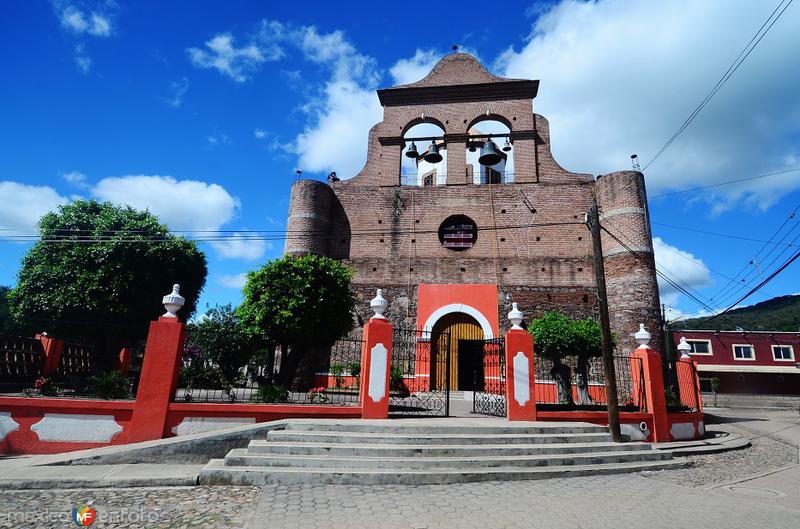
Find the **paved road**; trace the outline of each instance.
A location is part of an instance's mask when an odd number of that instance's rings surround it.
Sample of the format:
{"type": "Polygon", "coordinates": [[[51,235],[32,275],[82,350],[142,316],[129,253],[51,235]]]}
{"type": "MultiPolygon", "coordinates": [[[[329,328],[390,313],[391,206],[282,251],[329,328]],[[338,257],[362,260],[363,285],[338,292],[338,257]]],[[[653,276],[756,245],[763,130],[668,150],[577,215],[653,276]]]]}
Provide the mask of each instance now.
{"type": "MultiPolygon", "coordinates": [[[[720,454],[690,457],[692,468],[639,474],[515,482],[498,482],[434,486],[270,486],[260,489],[253,487],[161,487],[142,489],[0,491],[0,527],[68,528],[70,508],[90,500],[98,512],[99,520],[93,527],[136,528],[261,529],[300,528],[304,529],[371,528],[392,529],[435,528],[590,528],[705,529],[800,528],[800,470],[795,433],[800,421],[793,413],[720,411],[723,423],[709,427],[747,435],[753,441],[753,448],[720,454]]],[[[10,458],[1,466],[15,466],[21,463],[10,458]]]]}

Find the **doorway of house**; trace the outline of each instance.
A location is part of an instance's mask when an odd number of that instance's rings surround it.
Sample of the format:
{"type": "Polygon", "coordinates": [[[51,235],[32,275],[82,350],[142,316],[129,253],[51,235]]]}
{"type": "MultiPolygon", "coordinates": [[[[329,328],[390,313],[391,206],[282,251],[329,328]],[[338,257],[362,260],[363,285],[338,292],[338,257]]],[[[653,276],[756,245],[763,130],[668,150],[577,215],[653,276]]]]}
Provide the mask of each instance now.
{"type": "Polygon", "coordinates": [[[443,366],[435,372],[431,372],[431,380],[435,382],[435,387],[464,391],[481,391],[484,382],[483,353],[485,337],[482,329],[476,319],[467,314],[458,312],[445,315],[437,321],[432,330],[433,341],[437,342],[436,337],[443,334],[449,335],[447,350],[435,350],[436,355],[449,355],[449,362],[431,362],[432,367],[443,366]],[[449,369],[443,368],[449,364],[449,369]]]}

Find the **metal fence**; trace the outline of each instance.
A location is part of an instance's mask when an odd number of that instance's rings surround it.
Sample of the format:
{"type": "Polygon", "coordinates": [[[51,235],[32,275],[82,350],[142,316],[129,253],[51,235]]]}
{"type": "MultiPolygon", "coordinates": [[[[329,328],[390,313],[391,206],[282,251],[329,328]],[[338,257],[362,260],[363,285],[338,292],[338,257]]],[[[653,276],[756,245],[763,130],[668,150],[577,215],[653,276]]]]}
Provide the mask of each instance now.
{"type": "Polygon", "coordinates": [[[291,347],[284,353],[270,344],[264,335],[243,333],[219,332],[187,328],[179,384],[174,396],[175,402],[232,403],[271,403],[357,405],[359,401],[362,342],[361,336],[342,338],[327,347],[291,347]]]}
{"type": "MultiPolygon", "coordinates": [[[[537,357],[535,364],[536,393],[537,407],[544,409],[605,409],[607,405],[607,393],[603,360],[599,357],[582,362],[576,356],[570,356],[557,363],[547,358],[537,357]]],[[[646,406],[643,364],[638,357],[615,355],[614,359],[617,387],[617,399],[621,411],[646,411],[646,406]]]]}
{"type": "Polygon", "coordinates": [[[36,379],[41,376],[44,358],[42,343],[38,339],[14,336],[0,335],[0,389],[7,390],[16,390],[32,386],[36,379]]]}
{"type": "Polygon", "coordinates": [[[450,336],[447,332],[437,333],[434,337],[431,332],[413,329],[395,328],[393,334],[391,361],[389,411],[390,415],[433,416],[449,416],[450,377],[451,373],[450,336]]]}
{"type": "Polygon", "coordinates": [[[505,348],[504,338],[485,340],[481,349],[482,357],[482,376],[475,385],[473,396],[473,411],[477,413],[505,417],[507,404],[506,397],[505,348]]]}

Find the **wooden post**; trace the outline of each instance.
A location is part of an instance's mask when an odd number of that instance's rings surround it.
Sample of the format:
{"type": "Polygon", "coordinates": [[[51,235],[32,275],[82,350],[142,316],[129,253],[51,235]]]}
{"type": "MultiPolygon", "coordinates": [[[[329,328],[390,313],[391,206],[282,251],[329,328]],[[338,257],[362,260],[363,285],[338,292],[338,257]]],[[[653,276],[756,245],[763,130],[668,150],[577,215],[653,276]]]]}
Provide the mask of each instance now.
{"type": "Polygon", "coordinates": [[[611,336],[602,248],[598,207],[595,199],[587,215],[586,222],[592,236],[595,272],[598,295],[601,328],[602,332],[602,348],[606,390],[609,430],[615,443],[623,441],[620,429],[616,376],[613,358],[612,340],[611,336]]]}

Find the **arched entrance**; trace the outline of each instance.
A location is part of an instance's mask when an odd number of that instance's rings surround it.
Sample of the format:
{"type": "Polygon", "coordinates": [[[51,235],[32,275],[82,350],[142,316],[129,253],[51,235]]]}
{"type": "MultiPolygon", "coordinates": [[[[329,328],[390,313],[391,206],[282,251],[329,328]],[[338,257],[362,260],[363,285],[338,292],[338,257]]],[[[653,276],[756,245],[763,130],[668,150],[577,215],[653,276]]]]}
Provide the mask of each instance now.
{"type": "Polygon", "coordinates": [[[483,350],[486,337],[480,324],[475,318],[463,312],[454,312],[443,315],[434,325],[432,331],[432,343],[439,343],[438,337],[445,333],[449,333],[449,340],[445,342],[449,350],[445,351],[435,350],[435,356],[450,354],[449,370],[445,367],[448,362],[434,361],[430,362],[432,367],[442,366],[435,372],[431,373],[431,379],[434,383],[436,388],[443,389],[448,388],[452,390],[479,391],[483,389],[484,377],[483,350]]]}

